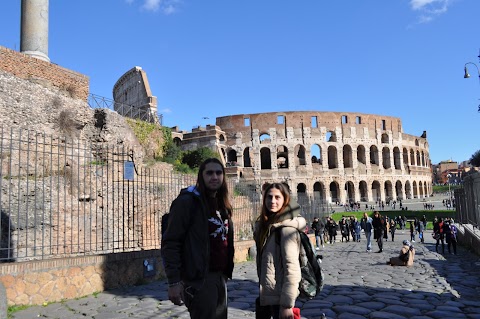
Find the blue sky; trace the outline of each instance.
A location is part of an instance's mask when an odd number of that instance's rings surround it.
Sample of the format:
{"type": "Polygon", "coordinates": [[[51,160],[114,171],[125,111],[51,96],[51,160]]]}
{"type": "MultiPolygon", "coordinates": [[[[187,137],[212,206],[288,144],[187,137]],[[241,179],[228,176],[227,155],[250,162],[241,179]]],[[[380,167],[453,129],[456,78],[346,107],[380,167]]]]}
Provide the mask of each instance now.
{"type": "MultiPolygon", "coordinates": [[[[313,0],[293,1],[275,0],[86,0],[78,1],[50,0],[49,55],[51,62],[90,76],[90,93],[112,98],[112,88],[118,78],[134,66],[140,66],[146,71],[153,94],[157,96],[159,113],[163,114],[163,124],[189,130],[198,125],[214,124],[215,117],[237,114],[285,111],[328,111],[378,114],[402,118],[404,133],[420,136],[425,129],[430,146],[430,156],[434,164],[443,160],[464,161],[480,148],[480,140],[477,129],[480,124],[480,77],[474,65],[469,65],[470,79],[463,79],[463,67],[468,61],[479,65],[478,19],[480,0],[313,0]]],[[[20,0],[2,0],[0,6],[0,45],[16,50],[20,48],[20,0]]]]}

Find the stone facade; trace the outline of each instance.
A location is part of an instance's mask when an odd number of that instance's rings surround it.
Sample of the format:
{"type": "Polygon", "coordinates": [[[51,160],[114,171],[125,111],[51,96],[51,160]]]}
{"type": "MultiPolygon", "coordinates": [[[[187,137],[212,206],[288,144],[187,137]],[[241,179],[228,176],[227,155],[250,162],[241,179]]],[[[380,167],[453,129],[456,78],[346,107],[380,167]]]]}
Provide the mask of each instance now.
{"type": "Polygon", "coordinates": [[[137,118],[149,122],[158,123],[157,108],[157,98],[153,96],[150,87],[146,73],[141,67],[136,66],[128,71],[118,79],[113,88],[113,97],[115,102],[114,109],[121,115],[132,118],[137,118]]]}
{"type": "Polygon", "coordinates": [[[420,137],[403,133],[401,120],[395,117],[358,113],[299,111],[233,115],[216,118],[216,125],[225,132],[222,150],[227,166],[233,167],[238,178],[259,183],[271,181],[286,181],[294,194],[303,193],[313,195],[327,202],[378,201],[428,197],[432,192],[431,167],[429,155],[429,147],[425,131],[420,137]]]}

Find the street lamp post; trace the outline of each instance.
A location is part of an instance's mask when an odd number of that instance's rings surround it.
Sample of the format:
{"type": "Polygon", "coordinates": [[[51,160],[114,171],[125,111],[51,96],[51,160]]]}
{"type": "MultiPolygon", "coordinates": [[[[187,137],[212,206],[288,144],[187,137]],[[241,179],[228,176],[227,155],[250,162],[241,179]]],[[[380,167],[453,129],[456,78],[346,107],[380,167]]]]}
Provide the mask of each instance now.
{"type": "MultiPolygon", "coordinates": [[[[473,65],[477,70],[478,77],[479,79],[479,84],[480,82],[480,71],[478,67],[475,63],[471,62],[466,62],[464,66],[464,78],[469,78],[471,77],[468,71],[467,65],[473,65]]],[[[480,112],[480,104],[478,107],[478,112],[480,112]]],[[[479,57],[480,59],[480,54],[479,57]]]]}

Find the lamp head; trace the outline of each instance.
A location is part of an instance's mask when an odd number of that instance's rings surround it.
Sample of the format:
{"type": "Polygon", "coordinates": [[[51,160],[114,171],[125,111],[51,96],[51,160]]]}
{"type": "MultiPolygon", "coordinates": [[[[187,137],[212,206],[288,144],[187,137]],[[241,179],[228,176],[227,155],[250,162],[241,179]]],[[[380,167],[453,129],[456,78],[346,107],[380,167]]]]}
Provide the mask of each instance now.
{"type": "Polygon", "coordinates": [[[464,70],[465,74],[464,72],[464,78],[470,78],[470,75],[469,75],[467,67],[465,65],[464,70]]]}

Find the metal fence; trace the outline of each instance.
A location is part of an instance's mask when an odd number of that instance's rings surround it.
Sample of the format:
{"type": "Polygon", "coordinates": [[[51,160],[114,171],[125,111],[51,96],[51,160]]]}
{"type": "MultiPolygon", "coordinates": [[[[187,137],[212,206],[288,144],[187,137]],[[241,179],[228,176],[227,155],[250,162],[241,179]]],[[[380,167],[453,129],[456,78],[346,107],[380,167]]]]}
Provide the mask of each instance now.
{"type": "Polygon", "coordinates": [[[159,114],[153,114],[149,108],[141,108],[117,102],[111,99],[97,95],[93,94],[89,94],[87,102],[90,107],[94,109],[97,108],[107,108],[116,112],[123,116],[144,121],[151,123],[157,123],[162,126],[163,115],[159,114]]]}
{"type": "Polygon", "coordinates": [[[456,211],[456,221],[457,221],[463,224],[471,224],[478,227],[480,223],[480,173],[476,173],[465,177],[463,181],[463,188],[457,189],[454,191],[456,211]]]}
{"type": "MultiPolygon", "coordinates": [[[[133,162],[132,150],[100,144],[88,144],[25,130],[1,128],[0,133],[0,261],[16,261],[152,249],[158,249],[160,245],[161,216],[169,210],[170,204],[183,188],[195,183],[196,176],[143,168],[133,162]]],[[[241,183],[234,179],[228,179],[234,211],[233,219],[236,240],[252,239],[252,225],[261,208],[260,186],[241,183]]],[[[316,216],[328,215],[330,208],[320,199],[301,195],[297,200],[301,204],[304,215],[310,221],[316,216]]]]}

